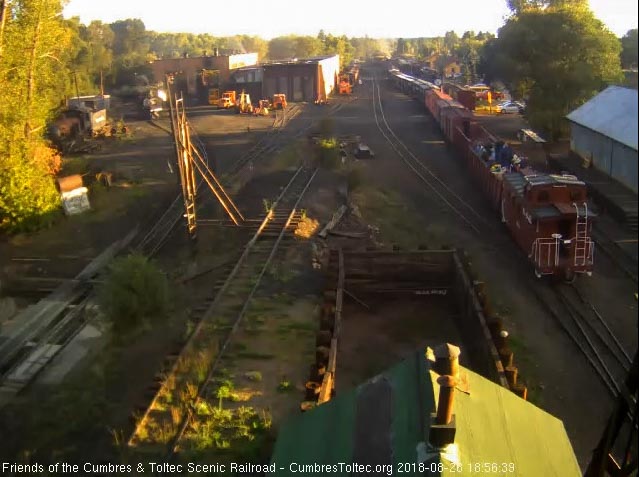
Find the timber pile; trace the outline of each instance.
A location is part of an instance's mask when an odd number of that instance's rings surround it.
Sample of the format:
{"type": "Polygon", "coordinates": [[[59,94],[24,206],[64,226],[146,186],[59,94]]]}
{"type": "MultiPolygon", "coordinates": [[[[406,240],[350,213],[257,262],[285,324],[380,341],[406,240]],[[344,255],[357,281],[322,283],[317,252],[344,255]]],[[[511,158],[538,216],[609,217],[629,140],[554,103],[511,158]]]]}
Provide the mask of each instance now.
{"type": "Polygon", "coordinates": [[[347,210],[347,206],[343,205],[333,214],[333,216],[329,222],[319,234],[320,237],[325,238],[329,232],[331,230],[336,227],[336,226],[340,221],[346,212],[347,210]]]}

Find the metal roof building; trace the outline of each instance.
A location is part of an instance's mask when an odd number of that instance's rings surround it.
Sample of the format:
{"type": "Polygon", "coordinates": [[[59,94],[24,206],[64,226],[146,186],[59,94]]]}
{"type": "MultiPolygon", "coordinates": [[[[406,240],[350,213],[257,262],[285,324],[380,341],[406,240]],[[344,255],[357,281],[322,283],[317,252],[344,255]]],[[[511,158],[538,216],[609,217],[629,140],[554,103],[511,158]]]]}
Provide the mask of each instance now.
{"type": "Polygon", "coordinates": [[[616,86],[611,86],[569,114],[567,118],[571,123],[571,149],[583,158],[592,160],[592,165],[637,192],[638,104],[638,94],[637,90],[616,86]]]}
{"type": "Polygon", "coordinates": [[[418,351],[400,364],[349,392],[341,393],[330,401],[291,419],[281,427],[272,457],[277,475],[324,475],[347,476],[356,474],[346,464],[372,465],[363,475],[394,475],[398,473],[409,476],[436,475],[516,475],[522,477],[557,476],[568,477],[581,475],[578,463],[562,422],[504,388],[463,367],[459,367],[465,389],[454,391],[453,411],[455,426],[454,443],[440,449],[430,446],[431,416],[437,406],[438,374],[433,371],[423,351],[418,351]]]}

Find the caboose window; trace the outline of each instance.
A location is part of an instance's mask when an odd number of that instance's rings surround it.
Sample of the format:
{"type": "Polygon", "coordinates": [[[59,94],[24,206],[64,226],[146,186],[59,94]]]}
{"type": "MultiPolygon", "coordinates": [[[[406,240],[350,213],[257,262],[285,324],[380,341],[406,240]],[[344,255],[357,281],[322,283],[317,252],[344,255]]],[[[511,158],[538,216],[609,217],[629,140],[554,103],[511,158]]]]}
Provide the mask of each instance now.
{"type": "Polygon", "coordinates": [[[549,199],[549,195],[548,191],[539,191],[537,195],[537,201],[540,202],[547,202],[549,199]]]}
{"type": "Polygon", "coordinates": [[[571,191],[570,194],[570,199],[573,201],[580,201],[582,200],[581,193],[580,191],[571,191]]]}

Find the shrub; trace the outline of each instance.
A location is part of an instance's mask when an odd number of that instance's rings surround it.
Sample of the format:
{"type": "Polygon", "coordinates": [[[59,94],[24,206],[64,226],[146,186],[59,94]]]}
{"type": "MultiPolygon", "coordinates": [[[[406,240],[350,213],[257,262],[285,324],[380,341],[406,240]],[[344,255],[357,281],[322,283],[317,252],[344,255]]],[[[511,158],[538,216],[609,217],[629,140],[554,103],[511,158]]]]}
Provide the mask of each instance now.
{"type": "Polygon", "coordinates": [[[51,224],[60,206],[60,199],[55,187],[53,178],[49,173],[49,169],[57,166],[48,162],[53,156],[49,157],[40,149],[38,162],[26,160],[27,155],[21,156],[19,148],[15,148],[14,155],[3,157],[0,163],[0,228],[13,232],[32,231],[51,224]]]}
{"type": "Polygon", "coordinates": [[[153,321],[164,317],[168,314],[170,300],[167,280],[163,273],[151,262],[145,256],[135,254],[122,258],[116,259],[111,266],[106,280],[99,290],[99,302],[102,310],[111,322],[116,333],[127,333],[143,326],[148,326],[153,321]]]}
{"type": "Polygon", "coordinates": [[[318,144],[319,149],[318,156],[320,166],[330,170],[334,170],[339,168],[341,162],[339,154],[338,141],[334,138],[330,138],[328,139],[319,139],[318,144]]]}

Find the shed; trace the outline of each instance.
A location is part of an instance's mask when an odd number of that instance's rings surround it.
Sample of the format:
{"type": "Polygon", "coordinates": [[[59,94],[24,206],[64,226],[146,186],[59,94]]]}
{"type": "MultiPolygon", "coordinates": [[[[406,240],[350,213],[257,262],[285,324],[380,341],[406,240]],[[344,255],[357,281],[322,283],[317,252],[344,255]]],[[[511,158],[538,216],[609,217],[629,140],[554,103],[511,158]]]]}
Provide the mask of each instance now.
{"type": "Polygon", "coordinates": [[[636,193],[638,190],[637,186],[638,102],[638,94],[637,90],[616,86],[610,86],[577,109],[570,113],[567,117],[571,124],[571,149],[580,156],[587,160],[591,160],[593,166],[630,188],[636,193]]]}
{"type": "Polygon", "coordinates": [[[339,55],[271,62],[263,65],[263,87],[262,96],[268,98],[280,93],[286,94],[288,101],[296,102],[300,101],[321,103],[326,101],[328,97],[334,90],[336,86],[339,72],[339,55]]]}
{"type": "Polygon", "coordinates": [[[463,391],[455,391],[453,409],[456,425],[455,443],[440,450],[429,445],[431,414],[436,408],[438,391],[437,374],[432,370],[424,352],[420,350],[414,353],[401,363],[349,392],[344,392],[329,402],[291,419],[281,427],[272,457],[277,475],[328,475],[343,476],[356,475],[346,464],[372,465],[363,475],[394,475],[402,469],[402,475],[512,475],[533,477],[559,475],[564,477],[581,476],[578,463],[562,422],[504,388],[463,367],[459,370],[467,383],[463,391]]]}

